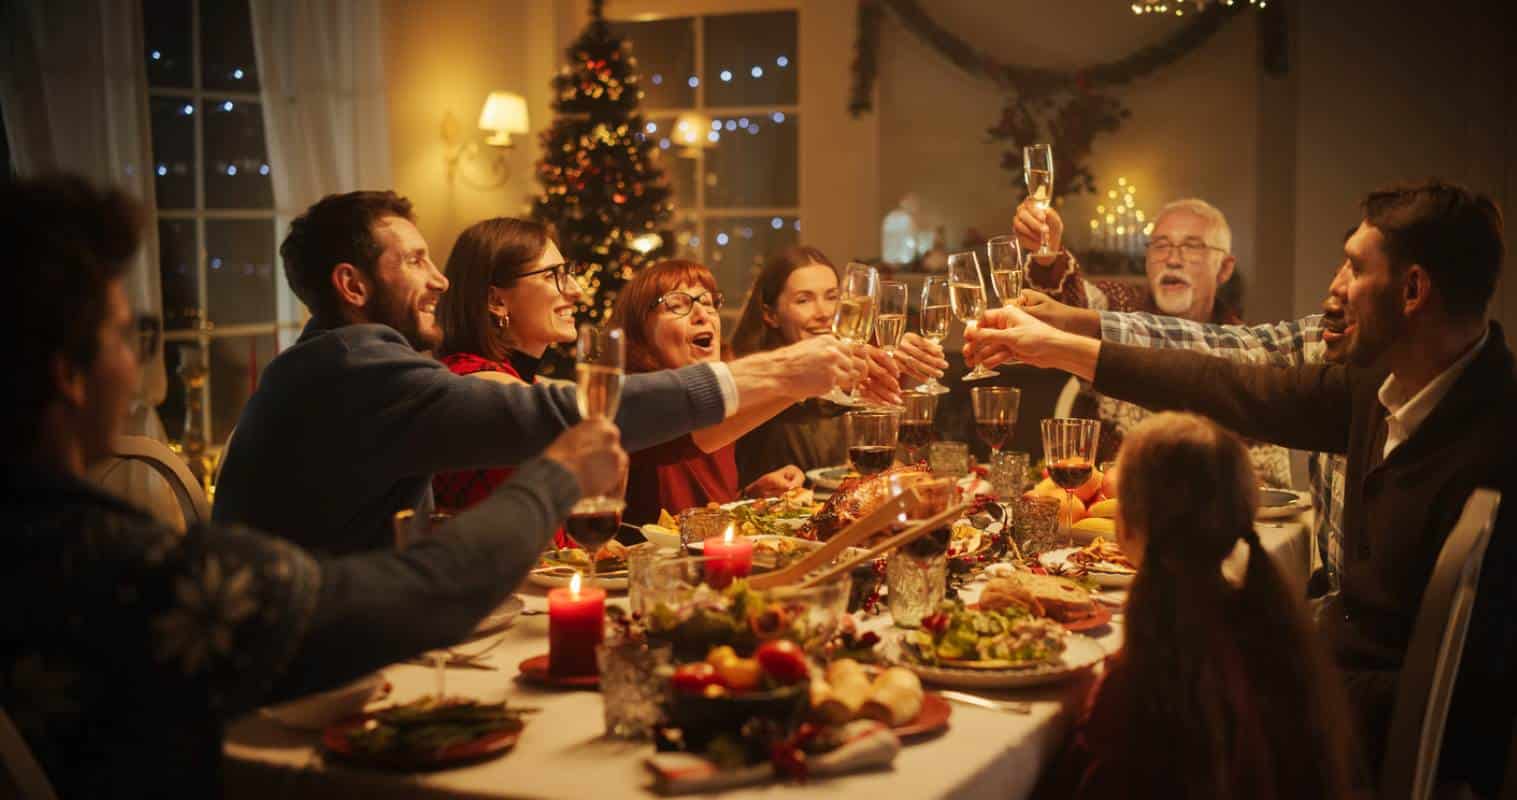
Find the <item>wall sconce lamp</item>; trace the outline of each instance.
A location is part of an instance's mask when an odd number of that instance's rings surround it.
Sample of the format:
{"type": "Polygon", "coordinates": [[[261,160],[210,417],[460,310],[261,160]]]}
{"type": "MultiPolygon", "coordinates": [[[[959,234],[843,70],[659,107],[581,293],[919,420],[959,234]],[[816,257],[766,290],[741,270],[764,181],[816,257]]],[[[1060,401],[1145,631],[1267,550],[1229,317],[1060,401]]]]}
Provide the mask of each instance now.
{"type": "Polygon", "coordinates": [[[511,134],[526,134],[529,130],[529,118],[525,99],[517,93],[497,91],[489,95],[482,109],[478,122],[479,129],[491,134],[481,143],[477,137],[463,138],[457,117],[451,112],[446,113],[442,125],[442,135],[447,148],[445,159],[450,184],[456,179],[479,189],[494,189],[504,185],[510,174],[507,153],[512,146],[511,134]],[[476,169],[485,171],[483,180],[473,178],[459,167],[465,162],[476,164],[476,169]]]}
{"type": "Polygon", "coordinates": [[[710,117],[697,112],[687,112],[676,119],[670,138],[680,147],[680,155],[689,158],[696,158],[702,150],[714,147],[717,140],[711,137],[721,135],[712,129],[710,117]]]}

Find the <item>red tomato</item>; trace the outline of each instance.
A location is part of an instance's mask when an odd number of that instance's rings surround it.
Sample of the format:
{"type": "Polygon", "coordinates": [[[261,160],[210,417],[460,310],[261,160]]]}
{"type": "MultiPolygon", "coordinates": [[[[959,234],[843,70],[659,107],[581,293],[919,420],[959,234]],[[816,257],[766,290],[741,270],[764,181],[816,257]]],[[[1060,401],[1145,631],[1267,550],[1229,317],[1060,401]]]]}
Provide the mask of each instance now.
{"type": "Polygon", "coordinates": [[[793,684],[809,678],[809,667],[804,653],[798,645],[788,640],[770,640],[760,645],[755,654],[755,658],[765,674],[781,684],[793,684]]]}
{"type": "Polygon", "coordinates": [[[672,685],[676,691],[697,694],[701,693],[709,686],[718,685],[718,679],[716,668],[707,662],[696,662],[679,666],[675,671],[672,677],[672,685]]]}

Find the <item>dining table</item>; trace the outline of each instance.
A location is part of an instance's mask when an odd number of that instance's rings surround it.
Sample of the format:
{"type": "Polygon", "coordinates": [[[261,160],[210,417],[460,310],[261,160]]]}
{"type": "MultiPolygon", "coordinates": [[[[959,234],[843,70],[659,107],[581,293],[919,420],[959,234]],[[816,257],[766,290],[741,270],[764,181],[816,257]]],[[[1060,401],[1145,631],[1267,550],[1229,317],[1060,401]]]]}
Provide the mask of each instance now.
{"type": "MultiPolygon", "coordinates": [[[[394,772],[349,765],[326,757],[319,745],[320,732],[288,728],[263,711],[247,715],[229,726],[223,752],[226,796],[294,800],[310,797],[421,798],[590,798],[659,796],[644,761],[654,752],[651,743],[605,737],[601,696],[596,691],[545,689],[522,680],[517,665],[548,650],[545,591],[526,584],[519,591],[526,609],[507,630],[467,644],[468,652],[480,654],[471,666],[446,669],[447,694],[534,708],[516,745],[505,755],[480,763],[428,772],[394,772]]],[[[798,783],[777,781],[720,792],[723,797],[951,798],[968,797],[1022,798],[1031,795],[1041,771],[1059,751],[1092,683],[1092,670],[1056,684],[1013,690],[973,689],[973,694],[989,700],[1017,701],[1015,711],[954,702],[946,730],[907,740],[889,767],[798,783]]],[[[1304,587],[1309,561],[1309,512],[1298,518],[1257,523],[1261,543],[1291,579],[1304,587]]],[[[402,662],[382,670],[392,688],[389,701],[406,702],[436,692],[434,667],[402,662]]],[[[1121,647],[1123,631],[1122,592],[1109,590],[1105,599],[1119,607],[1109,625],[1086,633],[1109,655],[1121,647]]],[[[867,629],[891,628],[887,611],[859,622],[867,629]]],[[[967,583],[960,596],[972,603],[984,582],[967,583]]]]}

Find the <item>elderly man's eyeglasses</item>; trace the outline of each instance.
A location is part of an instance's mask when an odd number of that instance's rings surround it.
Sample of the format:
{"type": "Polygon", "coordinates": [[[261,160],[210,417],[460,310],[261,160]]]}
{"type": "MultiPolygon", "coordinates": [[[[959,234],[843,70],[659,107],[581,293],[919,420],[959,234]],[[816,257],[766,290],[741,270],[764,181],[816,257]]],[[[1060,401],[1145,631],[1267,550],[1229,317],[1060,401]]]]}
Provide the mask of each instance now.
{"type": "Polygon", "coordinates": [[[708,310],[713,312],[722,308],[724,300],[723,295],[719,292],[704,292],[697,296],[681,291],[666,293],[651,305],[650,310],[656,310],[660,305],[675,317],[683,317],[690,314],[697,302],[708,310]]]}
{"type": "Polygon", "coordinates": [[[582,262],[564,262],[552,266],[520,273],[497,285],[508,285],[518,279],[545,273],[552,273],[556,288],[560,294],[566,294],[572,289],[582,292],[581,283],[582,279],[587,272],[589,265],[582,262]]]}
{"type": "Polygon", "coordinates": [[[1208,245],[1203,242],[1191,240],[1184,241],[1177,245],[1166,239],[1159,239],[1149,243],[1146,250],[1148,262],[1166,262],[1177,249],[1181,258],[1184,262],[1194,264],[1200,263],[1205,257],[1208,251],[1227,252],[1222,248],[1208,245]]]}

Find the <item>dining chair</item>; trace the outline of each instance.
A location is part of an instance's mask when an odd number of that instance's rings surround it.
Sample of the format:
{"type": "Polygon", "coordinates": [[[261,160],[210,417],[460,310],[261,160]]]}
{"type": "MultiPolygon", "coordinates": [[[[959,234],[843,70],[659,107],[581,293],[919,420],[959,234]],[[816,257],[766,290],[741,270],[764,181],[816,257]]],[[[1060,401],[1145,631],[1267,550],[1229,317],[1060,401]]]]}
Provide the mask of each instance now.
{"type": "Polygon", "coordinates": [[[0,762],[4,768],[4,781],[0,783],[0,795],[27,798],[31,800],[54,800],[56,795],[46,775],[32,754],[31,750],[6,712],[0,708],[0,762]]]}
{"type": "Polygon", "coordinates": [[[195,524],[210,521],[210,506],[203,490],[190,471],[187,464],[164,444],[152,438],[139,436],[119,436],[113,444],[113,456],[122,459],[141,462],[151,467],[168,483],[177,499],[187,528],[195,524]]]}
{"type": "Polygon", "coordinates": [[[1055,402],[1053,414],[1054,418],[1066,418],[1072,416],[1074,406],[1080,392],[1080,384],[1078,378],[1070,377],[1063,386],[1055,402]]]}
{"type": "Polygon", "coordinates": [[[1481,569],[1501,499],[1498,491],[1480,488],[1473,491],[1440,552],[1432,577],[1424,592],[1399,676],[1380,781],[1381,800],[1426,800],[1433,796],[1445,725],[1477,591],[1481,569]]]}

